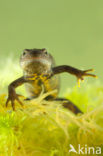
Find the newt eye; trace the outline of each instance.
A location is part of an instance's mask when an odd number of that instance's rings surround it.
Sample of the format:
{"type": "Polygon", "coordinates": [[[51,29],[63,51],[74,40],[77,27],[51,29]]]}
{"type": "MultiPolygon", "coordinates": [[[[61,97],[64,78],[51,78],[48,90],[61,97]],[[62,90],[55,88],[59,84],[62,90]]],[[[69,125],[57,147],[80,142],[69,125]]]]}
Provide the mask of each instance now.
{"type": "Polygon", "coordinates": [[[22,55],[23,56],[24,56],[31,50],[27,49],[24,49],[22,55]]]}
{"type": "Polygon", "coordinates": [[[23,52],[23,57],[26,53],[27,52],[23,52]]]}
{"type": "Polygon", "coordinates": [[[49,54],[48,53],[46,50],[45,54],[49,54]]]}
{"type": "Polygon", "coordinates": [[[24,51],[22,55],[25,56],[27,52],[24,51]]]}
{"type": "Polygon", "coordinates": [[[44,48],[41,50],[46,54],[48,54],[47,50],[44,48]]]}

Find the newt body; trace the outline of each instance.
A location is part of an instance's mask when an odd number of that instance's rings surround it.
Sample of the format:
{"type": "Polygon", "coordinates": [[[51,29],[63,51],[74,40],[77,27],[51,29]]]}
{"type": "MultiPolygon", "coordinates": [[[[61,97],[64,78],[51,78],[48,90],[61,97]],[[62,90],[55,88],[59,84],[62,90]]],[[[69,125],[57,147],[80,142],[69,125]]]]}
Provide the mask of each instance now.
{"type": "Polygon", "coordinates": [[[55,62],[54,59],[51,54],[49,54],[45,48],[43,49],[25,49],[22,54],[20,58],[20,63],[21,67],[23,70],[23,76],[20,78],[14,81],[9,85],[8,90],[8,98],[6,104],[7,107],[9,101],[11,101],[11,103],[14,111],[15,109],[15,100],[16,100],[22,105],[23,105],[19,98],[18,94],[16,94],[15,89],[17,87],[25,83],[26,89],[28,93],[29,99],[31,99],[39,96],[43,88],[45,93],[46,92],[51,91],[56,89],[57,91],[57,92],[52,94],[47,97],[46,96],[46,100],[57,100],[62,101],[63,106],[69,109],[74,113],[76,114],[81,112],[72,102],[66,99],[60,98],[57,97],[59,92],[60,85],[59,76],[58,74],[65,72],[67,72],[76,76],[78,80],[83,80],[83,77],[86,76],[97,77],[94,75],[87,72],[92,71],[91,69],[83,71],[73,67],[66,65],[59,66],[55,66],[55,62]]]}

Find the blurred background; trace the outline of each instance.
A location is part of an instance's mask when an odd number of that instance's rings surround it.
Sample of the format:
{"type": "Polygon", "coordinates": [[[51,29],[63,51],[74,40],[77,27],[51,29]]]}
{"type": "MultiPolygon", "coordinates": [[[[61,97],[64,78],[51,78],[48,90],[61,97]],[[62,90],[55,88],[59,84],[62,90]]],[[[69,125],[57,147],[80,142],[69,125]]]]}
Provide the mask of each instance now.
{"type": "MultiPolygon", "coordinates": [[[[8,77],[2,76],[2,78],[8,79],[10,74],[15,75],[15,72],[17,72],[16,79],[20,76],[22,72],[19,66],[19,58],[23,49],[28,48],[47,48],[49,52],[53,55],[56,61],[57,65],[67,64],[73,66],[77,68],[82,69],[94,68],[95,72],[98,76],[101,82],[103,79],[102,66],[103,68],[103,6],[103,0],[96,1],[98,0],[84,0],[86,1],[80,0],[46,0],[8,0],[10,1],[4,0],[0,0],[0,58],[1,76],[4,69],[8,70],[8,77]],[[16,65],[19,70],[12,70],[12,67],[16,65]],[[7,61],[9,58],[9,64],[11,59],[11,64],[9,67],[7,61]]],[[[66,74],[61,74],[61,92],[68,87],[73,87],[76,83],[76,78],[71,75],[64,73],[66,74]]],[[[96,81],[96,80],[92,78],[85,79],[88,83],[92,83],[96,81]]],[[[12,79],[14,80],[14,76],[12,79]]],[[[11,78],[9,81],[11,82],[11,78]]]]}

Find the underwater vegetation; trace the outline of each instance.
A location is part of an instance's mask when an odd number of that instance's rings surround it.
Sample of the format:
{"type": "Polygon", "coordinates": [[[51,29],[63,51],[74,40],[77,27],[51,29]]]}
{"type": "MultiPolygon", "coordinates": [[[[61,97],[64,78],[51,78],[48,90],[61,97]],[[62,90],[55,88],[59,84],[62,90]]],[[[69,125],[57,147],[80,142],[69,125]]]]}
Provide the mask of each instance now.
{"type": "MultiPolygon", "coordinates": [[[[0,86],[0,145],[0,156],[69,156],[73,156],[77,155],[73,152],[69,153],[70,145],[72,145],[78,152],[78,143],[82,146],[91,147],[95,147],[93,148],[100,147],[101,149],[101,155],[103,155],[103,85],[100,83],[84,85],[84,87],[79,88],[76,86],[70,90],[69,85],[67,91],[64,91],[64,96],[69,99],[73,101],[84,113],[77,116],[72,113],[66,109],[61,106],[60,102],[46,101],[44,99],[50,92],[44,94],[43,91],[39,97],[30,101],[25,101],[23,96],[21,99],[24,104],[23,109],[16,101],[16,112],[12,111],[10,103],[7,109],[5,106],[7,95],[7,87],[10,81],[11,81],[20,74],[19,70],[17,66],[13,66],[9,63],[9,68],[16,72],[13,77],[12,73],[8,73],[8,69],[4,69],[0,71],[0,82],[2,82],[0,86]]],[[[24,92],[22,88],[19,88],[20,92],[24,92]]],[[[95,151],[93,155],[97,155],[95,151]]]]}

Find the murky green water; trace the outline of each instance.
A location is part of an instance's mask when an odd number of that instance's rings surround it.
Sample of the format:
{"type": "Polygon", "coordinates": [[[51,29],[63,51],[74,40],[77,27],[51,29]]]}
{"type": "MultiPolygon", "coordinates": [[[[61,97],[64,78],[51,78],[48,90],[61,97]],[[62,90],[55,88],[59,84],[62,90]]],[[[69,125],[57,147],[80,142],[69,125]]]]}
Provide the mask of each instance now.
{"type": "MultiPolygon", "coordinates": [[[[8,0],[10,1],[4,0],[0,0],[0,59],[4,61],[4,58],[11,57],[11,52],[19,61],[19,56],[21,52],[24,48],[42,48],[46,47],[49,52],[53,54],[58,65],[65,64],[71,65],[83,69],[94,68],[101,81],[103,80],[103,75],[102,71],[103,63],[103,2],[102,0],[96,1],[98,0],[85,0],[87,1],[79,0],[29,0],[31,1],[25,0],[8,0]]],[[[67,74],[62,74],[62,87],[63,89],[69,86],[75,86],[75,78],[67,74]]],[[[95,79],[89,78],[88,82],[95,82],[95,79]]],[[[3,66],[6,66],[5,61],[3,66]]]]}

